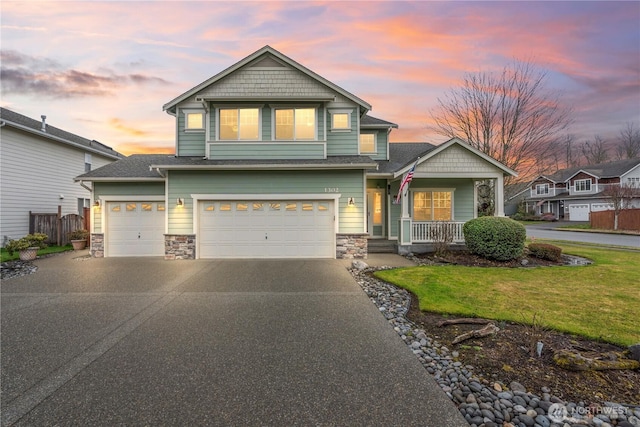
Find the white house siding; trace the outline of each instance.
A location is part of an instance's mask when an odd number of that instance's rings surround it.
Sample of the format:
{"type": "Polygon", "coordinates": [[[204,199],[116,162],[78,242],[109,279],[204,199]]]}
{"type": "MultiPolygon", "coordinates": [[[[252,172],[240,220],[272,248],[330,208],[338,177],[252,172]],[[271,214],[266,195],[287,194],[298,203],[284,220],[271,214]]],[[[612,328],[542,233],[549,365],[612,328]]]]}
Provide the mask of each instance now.
{"type": "MultiPolygon", "coordinates": [[[[0,203],[0,238],[3,244],[6,238],[19,238],[29,233],[29,211],[43,213],[56,213],[59,204],[62,208],[62,215],[78,213],[78,198],[91,198],[90,192],[75,182],[73,178],[85,172],[85,150],[73,147],[13,128],[8,125],[1,128],[0,157],[1,196],[0,203]],[[62,200],[59,195],[65,196],[62,200]]],[[[92,152],[92,170],[114,161],[92,152]]]]}

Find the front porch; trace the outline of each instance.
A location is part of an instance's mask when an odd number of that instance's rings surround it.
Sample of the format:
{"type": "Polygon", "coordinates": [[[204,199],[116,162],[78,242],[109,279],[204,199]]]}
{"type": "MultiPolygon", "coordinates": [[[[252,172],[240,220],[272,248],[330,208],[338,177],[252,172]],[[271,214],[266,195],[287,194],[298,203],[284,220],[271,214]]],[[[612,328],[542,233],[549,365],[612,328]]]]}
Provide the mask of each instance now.
{"type": "Polygon", "coordinates": [[[410,253],[426,253],[434,251],[436,242],[448,240],[451,250],[464,249],[464,241],[463,228],[464,222],[460,221],[417,221],[411,223],[411,241],[400,244],[399,240],[394,240],[370,238],[368,241],[368,253],[397,253],[403,255],[410,253]]]}

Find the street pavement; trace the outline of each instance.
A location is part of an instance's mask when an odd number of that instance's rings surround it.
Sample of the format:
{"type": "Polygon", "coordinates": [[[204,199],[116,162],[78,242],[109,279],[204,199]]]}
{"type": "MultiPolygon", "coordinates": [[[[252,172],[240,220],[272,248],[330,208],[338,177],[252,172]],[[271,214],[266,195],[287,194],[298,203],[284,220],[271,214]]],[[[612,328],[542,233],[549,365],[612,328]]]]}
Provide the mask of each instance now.
{"type": "MultiPolygon", "coordinates": [[[[343,260],[227,260],[165,261],[159,258],[120,258],[92,259],[68,253],[35,261],[37,273],[1,282],[2,388],[1,425],[377,425],[468,426],[461,415],[349,274],[343,260]]],[[[391,257],[383,263],[406,262],[402,257],[391,257]]]]}
{"type": "Polygon", "coordinates": [[[640,235],[628,235],[608,233],[590,232],[557,230],[555,229],[563,225],[576,224],[576,222],[541,222],[540,224],[530,225],[526,225],[527,236],[544,239],[562,240],[575,242],[579,242],[609,246],[624,246],[640,248],[640,235]]]}

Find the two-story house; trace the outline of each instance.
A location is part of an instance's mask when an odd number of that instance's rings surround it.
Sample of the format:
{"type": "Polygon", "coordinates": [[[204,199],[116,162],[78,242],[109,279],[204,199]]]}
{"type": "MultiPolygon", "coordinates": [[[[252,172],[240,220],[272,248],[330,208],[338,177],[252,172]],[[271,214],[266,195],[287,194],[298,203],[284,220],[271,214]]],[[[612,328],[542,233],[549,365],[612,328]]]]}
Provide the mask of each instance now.
{"type": "Polygon", "coordinates": [[[367,257],[367,238],[396,239],[403,251],[430,240],[429,223],[452,222],[459,231],[461,224],[477,215],[478,184],[492,179],[496,187],[496,214],[503,215],[503,176],[516,173],[456,138],[441,145],[389,143],[389,134],[397,125],[368,115],[371,105],[272,48],[266,46],[165,104],[162,108],[175,119],[176,139],[175,155],[135,155],[77,177],[80,183],[92,182],[94,193],[91,252],[95,256],[163,255],[166,259],[205,258],[367,257]],[[395,200],[402,177],[413,167],[413,180],[405,197],[395,200]]]}
{"type": "MultiPolygon", "coordinates": [[[[610,186],[630,185],[640,188],[640,159],[632,159],[613,162],[569,168],[557,171],[553,174],[539,176],[532,182],[528,189],[529,194],[525,201],[528,211],[540,215],[551,212],[558,219],[574,221],[589,221],[589,212],[607,210],[613,208],[605,193],[606,188],[610,186]]],[[[640,199],[635,204],[640,208],[640,199]]]]}
{"type": "Polygon", "coordinates": [[[122,155],[102,143],[79,136],[46,123],[46,117],[42,115],[42,120],[36,120],[5,108],[0,108],[0,234],[2,245],[10,239],[19,238],[29,233],[29,212],[48,213],[56,213],[59,205],[63,214],[83,214],[83,208],[90,206],[91,189],[77,185],[73,180],[77,175],[103,166],[122,158],[122,155]]]}

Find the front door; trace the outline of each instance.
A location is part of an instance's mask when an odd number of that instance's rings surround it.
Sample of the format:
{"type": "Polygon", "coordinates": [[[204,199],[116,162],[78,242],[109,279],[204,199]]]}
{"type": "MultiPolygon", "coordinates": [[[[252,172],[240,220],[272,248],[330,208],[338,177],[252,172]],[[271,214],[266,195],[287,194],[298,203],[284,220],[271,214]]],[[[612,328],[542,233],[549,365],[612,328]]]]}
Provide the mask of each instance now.
{"type": "Polygon", "coordinates": [[[367,189],[367,231],[371,238],[380,238],[384,237],[384,218],[383,209],[384,205],[383,200],[383,190],[379,189],[367,189]]]}

